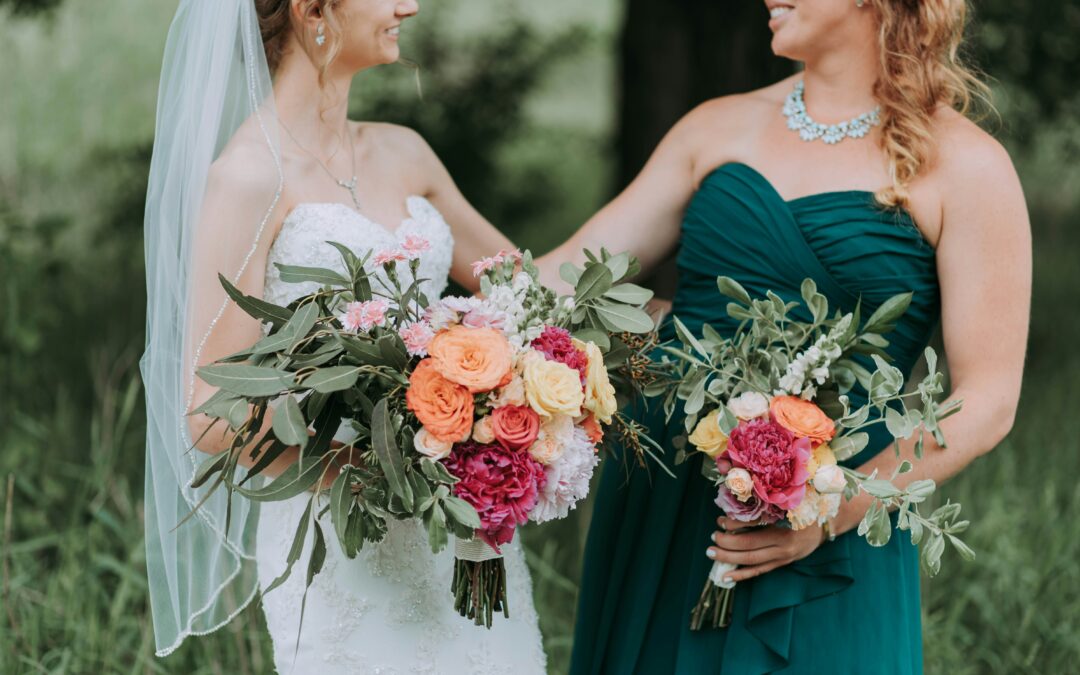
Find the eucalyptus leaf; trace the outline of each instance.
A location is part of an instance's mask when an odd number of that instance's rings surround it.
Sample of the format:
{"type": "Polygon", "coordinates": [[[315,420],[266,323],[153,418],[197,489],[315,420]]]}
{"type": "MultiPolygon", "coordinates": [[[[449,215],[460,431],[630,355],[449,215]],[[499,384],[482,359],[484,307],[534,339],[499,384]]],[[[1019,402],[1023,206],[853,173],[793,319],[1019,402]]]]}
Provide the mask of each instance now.
{"type": "Polygon", "coordinates": [[[230,454],[227,450],[214,455],[208,456],[199,466],[196,470],[189,484],[191,488],[200,488],[212,476],[222,470],[228,462],[230,454]]]}
{"type": "Polygon", "coordinates": [[[212,386],[216,386],[229,392],[243,396],[258,397],[273,396],[291,387],[293,383],[292,374],[273,368],[236,364],[213,364],[199,368],[197,372],[200,378],[212,386]]]}
{"type": "Polygon", "coordinates": [[[891,297],[885,301],[869,318],[863,328],[865,333],[885,333],[891,331],[895,326],[895,321],[905,313],[911,304],[913,293],[909,292],[891,297]]]}
{"type": "Polygon", "coordinates": [[[632,305],[643,305],[649,301],[653,296],[653,291],[631,283],[623,283],[614,286],[604,293],[603,297],[620,302],[632,305]]]}
{"type": "Polygon", "coordinates": [[[613,282],[611,270],[605,265],[600,263],[587,265],[584,272],[575,287],[575,302],[581,304],[599,297],[611,289],[613,282]]]}
{"type": "Polygon", "coordinates": [[[722,276],[717,279],[718,290],[723,295],[734,300],[743,305],[750,305],[752,301],[750,296],[743,286],[733,279],[725,276],[722,276]]]}
{"type": "Polygon", "coordinates": [[[374,407],[371,424],[372,438],[372,446],[392,492],[400,498],[411,512],[413,500],[412,490],[406,478],[402,455],[398,448],[395,438],[395,432],[388,408],[388,399],[383,398],[374,407]]]}
{"type": "Polygon", "coordinates": [[[351,287],[350,281],[337,272],[325,268],[289,265],[274,262],[280,273],[281,281],[288,283],[299,283],[312,282],[322,285],[341,287],[351,287]]]}
{"type": "Polygon", "coordinates": [[[223,276],[219,273],[218,277],[228,296],[243,310],[254,318],[271,323],[275,327],[279,328],[285,325],[294,313],[290,310],[265,301],[256,297],[245,295],[223,276]]]}
{"type": "Polygon", "coordinates": [[[254,501],[264,502],[273,501],[282,501],[296,496],[306,491],[316,484],[323,473],[324,467],[321,461],[309,458],[292,463],[277,477],[264,487],[256,489],[236,488],[244,496],[254,501]]]}
{"type": "Polygon", "coordinates": [[[610,272],[614,281],[619,281],[625,277],[630,267],[630,255],[625,252],[611,257],[604,261],[610,272]]]}
{"type": "Polygon", "coordinates": [[[264,595],[272,591],[286,581],[290,575],[294,565],[299,559],[301,555],[311,519],[311,511],[314,498],[312,497],[308,502],[299,523],[286,559],[286,569],[282,574],[271,582],[271,584],[262,591],[264,595]]]}
{"type": "Polygon", "coordinates": [[[286,395],[280,399],[282,403],[275,409],[272,424],[275,435],[281,442],[287,445],[304,446],[308,440],[308,426],[298,403],[293,395],[286,395]]]}
{"type": "Polygon", "coordinates": [[[330,495],[330,508],[332,524],[342,549],[347,551],[347,540],[346,535],[351,507],[354,501],[351,489],[351,471],[346,467],[339,474],[332,485],[330,495]]]}
{"type": "Polygon", "coordinates": [[[319,318],[319,306],[314,303],[307,303],[297,309],[286,325],[279,331],[267,336],[258,341],[252,351],[253,354],[266,354],[291,349],[297,342],[308,334],[319,318]]]}
{"type": "Polygon", "coordinates": [[[569,285],[573,287],[576,287],[580,279],[582,272],[583,271],[572,264],[573,263],[565,262],[559,268],[560,278],[569,285]]]}
{"type": "Polygon", "coordinates": [[[584,328],[573,332],[573,337],[583,342],[591,342],[597,345],[603,352],[607,352],[611,347],[611,341],[608,334],[603,331],[590,328],[584,328]]]}
{"type": "Polygon", "coordinates": [[[328,393],[345,390],[353,386],[356,382],[360,372],[359,368],[351,366],[336,366],[332,367],[319,369],[303,380],[302,386],[323,393],[328,393]]]}
{"type": "Polygon", "coordinates": [[[869,441],[869,435],[864,432],[857,432],[836,438],[829,444],[835,455],[838,461],[843,461],[856,455],[868,445],[869,441]]]}
{"type": "Polygon", "coordinates": [[[451,496],[447,496],[441,502],[443,506],[450,518],[465,528],[471,529],[477,529],[482,525],[479,516],[474,508],[470,504],[459,498],[451,496]]]}
{"type": "Polygon", "coordinates": [[[596,314],[605,327],[614,332],[626,332],[640,334],[650,332],[654,326],[653,320],[645,311],[624,305],[600,305],[595,308],[596,314]]]}

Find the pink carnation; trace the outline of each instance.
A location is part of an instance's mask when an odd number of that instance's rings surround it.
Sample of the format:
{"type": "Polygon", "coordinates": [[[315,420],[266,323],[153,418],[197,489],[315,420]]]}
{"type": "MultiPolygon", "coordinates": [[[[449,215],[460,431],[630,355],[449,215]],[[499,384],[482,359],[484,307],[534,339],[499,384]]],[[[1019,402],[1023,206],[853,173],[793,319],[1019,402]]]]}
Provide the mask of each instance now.
{"type": "Polygon", "coordinates": [[[807,438],[796,439],[790,431],[770,420],[756,419],[741,423],[732,431],[726,454],[734,466],[746,469],[753,476],[754,494],[761,500],[785,510],[793,510],[799,505],[804,496],[808,479],[807,464],[812,454],[811,441],[807,438]]]}
{"type": "Polygon", "coordinates": [[[456,445],[444,464],[450,473],[460,480],[453,487],[454,494],[474,507],[479,515],[482,525],[476,534],[498,551],[498,547],[512,540],[515,527],[527,522],[529,513],[537,504],[539,492],[547,481],[544,467],[527,453],[508,450],[497,444],[484,444],[468,441],[456,445]]]}
{"type": "Polygon", "coordinates": [[[386,319],[385,314],[389,307],[388,303],[380,298],[369,301],[348,303],[344,314],[338,317],[343,327],[350,332],[370,331],[373,327],[383,325],[386,319]]]}
{"type": "Polygon", "coordinates": [[[494,257],[486,257],[472,263],[472,269],[474,277],[478,277],[494,268],[503,261],[501,257],[496,256],[494,257]]]}
{"type": "Polygon", "coordinates": [[[549,326],[544,328],[540,335],[531,344],[532,348],[544,354],[548,360],[562,363],[578,371],[583,385],[586,381],[588,365],[588,359],[585,353],[574,346],[570,333],[561,327],[549,326]]]}
{"type": "Polygon", "coordinates": [[[373,263],[378,266],[384,266],[392,262],[403,262],[409,259],[404,252],[398,249],[386,249],[376,253],[373,259],[373,263]]]}
{"type": "Polygon", "coordinates": [[[508,250],[506,249],[500,250],[496,256],[501,261],[510,261],[515,263],[521,261],[523,256],[519,248],[515,248],[508,250]]]}
{"type": "Polygon", "coordinates": [[[402,248],[405,254],[410,260],[419,258],[422,254],[430,249],[430,242],[425,238],[419,235],[413,234],[408,234],[405,238],[402,248]]]}
{"type": "Polygon", "coordinates": [[[399,334],[404,342],[407,350],[412,356],[425,356],[427,353],[427,348],[434,336],[434,332],[430,326],[424,321],[406,323],[400,328],[399,334]]]}
{"type": "Polygon", "coordinates": [[[769,524],[781,520],[786,512],[776,506],[762,500],[752,494],[746,502],[742,502],[734,496],[725,485],[721,485],[715,502],[724,512],[727,517],[742,522],[751,522],[760,520],[762,524],[769,524]]]}

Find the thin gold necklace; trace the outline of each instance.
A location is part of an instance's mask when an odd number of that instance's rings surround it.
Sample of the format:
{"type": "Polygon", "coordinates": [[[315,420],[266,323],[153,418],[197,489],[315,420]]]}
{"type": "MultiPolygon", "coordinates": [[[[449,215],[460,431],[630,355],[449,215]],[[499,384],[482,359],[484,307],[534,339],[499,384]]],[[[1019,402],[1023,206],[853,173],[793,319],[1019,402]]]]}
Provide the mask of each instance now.
{"type": "Polygon", "coordinates": [[[356,174],[355,151],[354,142],[350,131],[346,128],[346,134],[349,141],[352,175],[349,180],[343,180],[338,178],[333,173],[319,157],[309,150],[296,138],[285,124],[279,118],[279,123],[297,146],[314,159],[325,172],[334,180],[336,184],[349,192],[356,211],[361,211],[361,204],[357,192],[358,178],[356,174]]]}

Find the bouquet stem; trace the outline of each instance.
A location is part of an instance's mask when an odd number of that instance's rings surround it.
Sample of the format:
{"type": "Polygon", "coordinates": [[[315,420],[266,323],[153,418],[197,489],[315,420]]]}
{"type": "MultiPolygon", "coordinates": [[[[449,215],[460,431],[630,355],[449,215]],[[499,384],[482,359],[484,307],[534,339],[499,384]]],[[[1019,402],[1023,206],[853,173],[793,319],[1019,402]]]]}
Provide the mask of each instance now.
{"type": "Polygon", "coordinates": [[[455,609],[462,616],[473,620],[475,624],[484,626],[490,629],[495,612],[501,612],[505,617],[509,617],[506,582],[506,572],[503,557],[483,541],[455,539],[455,564],[452,588],[455,609]]]}
{"type": "Polygon", "coordinates": [[[735,583],[723,581],[724,575],[736,569],[736,565],[716,561],[713,565],[698,602],[692,611],[691,616],[690,629],[696,631],[709,628],[725,628],[730,625],[732,616],[733,598],[735,583]]]}

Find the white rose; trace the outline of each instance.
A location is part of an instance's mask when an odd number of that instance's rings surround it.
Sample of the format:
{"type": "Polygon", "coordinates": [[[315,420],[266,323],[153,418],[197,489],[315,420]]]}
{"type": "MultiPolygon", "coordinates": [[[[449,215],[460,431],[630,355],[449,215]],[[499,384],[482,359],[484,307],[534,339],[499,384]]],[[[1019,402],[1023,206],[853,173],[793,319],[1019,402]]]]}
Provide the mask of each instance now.
{"type": "Polygon", "coordinates": [[[839,494],[843,492],[846,486],[846,478],[842,470],[839,466],[834,464],[821,466],[814,475],[813,480],[813,485],[814,489],[823,494],[839,494]]]}
{"type": "Polygon", "coordinates": [[[753,484],[751,474],[746,470],[742,468],[733,468],[726,473],[725,482],[726,487],[742,502],[746,502],[752,494],[753,484]]]}
{"type": "Polygon", "coordinates": [[[729,401],[728,406],[729,410],[739,419],[748,421],[759,417],[763,417],[767,415],[769,411],[769,399],[765,396],[757,392],[746,392],[729,401]]]}
{"type": "Polygon", "coordinates": [[[541,426],[537,439],[529,448],[529,452],[533,459],[544,465],[548,465],[560,459],[565,451],[568,444],[573,441],[574,423],[572,418],[566,415],[556,415],[541,426]]]}
{"type": "Polygon", "coordinates": [[[497,394],[492,396],[490,400],[492,408],[511,406],[521,406],[526,405],[526,399],[524,382],[520,376],[515,374],[509,383],[498,391],[497,394]]]}
{"type": "Polygon", "coordinates": [[[431,459],[436,461],[444,459],[451,453],[453,446],[451,442],[439,440],[428,432],[426,428],[421,428],[416,434],[414,438],[414,448],[421,454],[431,459]]]}
{"type": "Polygon", "coordinates": [[[787,518],[791,525],[792,530],[798,531],[815,524],[819,523],[819,501],[822,497],[815,492],[807,490],[797,509],[787,511],[787,518]]]}

